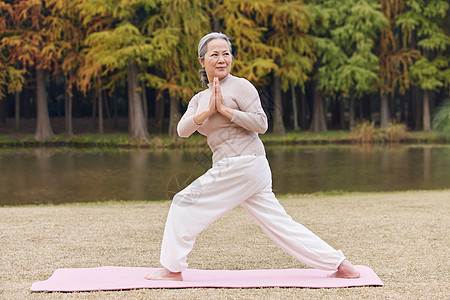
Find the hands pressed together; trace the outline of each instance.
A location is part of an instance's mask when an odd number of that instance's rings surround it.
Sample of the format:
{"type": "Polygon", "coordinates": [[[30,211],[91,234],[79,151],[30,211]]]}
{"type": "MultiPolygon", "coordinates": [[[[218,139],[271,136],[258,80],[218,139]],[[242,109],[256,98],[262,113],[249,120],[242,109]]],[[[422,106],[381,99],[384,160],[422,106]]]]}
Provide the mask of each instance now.
{"type": "Polygon", "coordinates": [[[231,120],[233,116],[234,110],[230,108],[225,105],[219,84],[219,81],[217,77],[214,77],[213,86],[212,92],[209,104],[208,109],[195,115],[194,118],[194,122],[200,126],[208,117],[212,115],[216,112],[218,112],[231,120]]]}

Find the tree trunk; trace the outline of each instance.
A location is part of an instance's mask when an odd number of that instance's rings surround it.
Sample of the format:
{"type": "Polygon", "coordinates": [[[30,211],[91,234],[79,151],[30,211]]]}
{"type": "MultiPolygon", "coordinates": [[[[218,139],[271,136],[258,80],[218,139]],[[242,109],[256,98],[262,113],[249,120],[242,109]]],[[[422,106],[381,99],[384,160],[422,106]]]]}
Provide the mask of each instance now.
{"type": "Polygon", "coordinates": [[[0,123],[6,125],[7,121],[6,122],[7,117],[6,106],[7,103],[6,100],[0,100],[0,123]]]}
{"type": "Polygon", "coordinates": [[[19,131],[20,129],[20,98],[21,93],[20,92],[16,92],[15,95],[15,131],[19,131]]]}
{"type": "Polygon", "coordinates": [[[413,103],[413,98],[412,91],[411,87],[405,92],[407,109],[406,114],[406,123],[409,128],[413,129],[414,127],[414,121],[413,114],[414,116],[413,103]]]}
{"type": "Polygon", "coordinates": [[[390,110],[389,108],[391,120],[394,120],[395,123],[397,120],[395,105],[395,95],[392,94],[390,98],[389,96],[389,104],[390,110]]]}
{"type": "Polygon", "coordinates": [[[297,100],[295,88],[296,87],[292,84],[290,85],[292,102],[293,114],[293,130],[296,131],[299,129],[298,117],[297,100]]]}
{"type": "Polygon", "coordinates": [[[71,139],[73,136],[73,131],[72,112],[72,106],[73,98],[72,94],[67,92],[67,89],[65,89],[65,127],[67,136],[71,139]]]}
{"type": "Polygon", "coordinates": [[[273,132],[276,133],[283,134],[285,133],[285,129],[283,119],[282,95],[281,88],[281,77],[279,76],[274,76],[274,113],[273,118],[274,122],[273,127],[273,132]]]}
{"type": "Polygon", "coordinates": [[[370,121],[372,121],[371,106],[372,97],[370,95],[361,103],[362,109],[362,117],[360,118],[370,121]]]}
{"type": "Polygon", "coordinates": [[[400,96],[400,123],[405,123],[406,121],[406,94],[404,94],[400,96]]]}
{"type": "Polygon", "coordinates": [[[415,129],[418,130],[422,130],[423,128],[423,105],[421,100],[421,96],[423,97],[422,95],[418,95],[415,99],[416,114],[415,115],[415,129]]]}
{"type": "Polygon", "coordinates": [[[363,104],[363,98],[358,98],[355,102],[355,121],[357,121],[363,119],[363,107],[362,102],[363,104]]]}
{"type": "Polygon", "coordinates": [[[423,131],[427,132],[431,130],[431,126],[430,109],[430,95],[431,91],[429,90],[425,90],[423,94],[423,131]]]}
{"type": "Polygon", "coordinates": [[[111,118],[111,113],[109,104],[108,95],[108,94],[104,89],[103,94],[103,100],[105,109],[104,110],[106,113],[106,117],[109,121],[111,118]]]}
{"type": "Polygon", "coordinates": [[[338,97],[337,104],[338,102],[339,114],[339,129],[344,130],[346,126],[345,117],[345,104],[343,99],[341,100],[340,101],[338,97]]]}
{"type": "Polygon", "coordinates": [[[408,125],[411,129],[418,130],[420,130],[422,123],[421,124],[421,119],[422,115],[420,113],[421,109],[420,102],[420,96],[419,98],[420,91],[417,86],[412,86],[408,91],[408,111],[407,115],[408,125]]]}
{"type": "Polygon", "coordinates": [[[23,97],[24,101],[22,103],[22,117],[25,119],[29,119],[33,117],[33,113],[37,110],[36,109],[32,107],[34,106],[36,97],[36,89],[31,90],[24,87],[23,93],[23,97]]]}
{"type": "Polygon", "coordinates": [[[92,103],[92,125],[95,129],[96,124],[97,126],[97,120],[96,122],[97,115],[98,99],[97,95],[94,94],[93,100],[92,103]]]}
{"type": "Polygon", "coordinates": [[[55,80],[53,74],[50,72],[49,71],[46,75],[48,79],[48,83],[46,87],[46,91],[48,104],[48,107],[52,107],[51,108],[55,107],[57,109],[53,110],[53,111],[58,118],[61,117],[59,110],[58,112],[59,109],[56,104],[56,95],[54,86],[55,80]]]}
{"type": "Polygon", "coordinates": [[[103,114],[103,102],[102,87],[100,82],[98,90],[98,127],[100,136],[103,136],[104,134],[103,114]]]}
{"type": "Polygon", "coordinates": [[[382,127],[383,128],[388,126],[390,122],[389,105],[389,101],[388,94],[385,93],[381,95],[380,112],[380,127],[382,127]]]}
{"type": "MultiPolygon", "coordinates": [[[[437,95],[435,91],[431,90],[429,92],[429,107],[430,117],[434,115],[436,111],[435,111],[437,106],[436,105],[436,97],[437,95]]],[[[446,96],[442,96],[442,99],[446,98],[444,97],[446,96]]]]}
{"type": "Polygon", "coordinates": [[[133,96],[132,89],[131,90],[129,79],[127,81],[127,86],[128,106],[128,129],[130,134],[135,131],[135,122],[131,121],[134,120],[134,101],[132,101],[133,96]]]}
{"type": "Polygon", "coordinates": [[[413,97],[415,112],[414,117],[415,127],[413,127],[417,130],[421,130],[423,124],[422,119],[423,115],[422,110],[423,112],[423,107],[421,99],[422,93],[423,95],[422,90],[417,87],[413,87],[413,89],[414,97],[413,97]]]}
{"type": "Polygon", "coordinates": [[[164,120],[165,108],[165,104],[163,99],[158,99],[160,100],[155,101],[155,131],[158,133],[162,133],[164,129],[164,120]]]}
{"type": "Polygon", "coordinates": [[[313,110],[311,123],[310,128],[310,130],[315,132],[322,131],[327,131],[327,128],[325,114],[324,101],[322,95],[322,91],[320,91],[318,87],[316,82],[314,86],[313,105],[313,110]]]}
{"type": "Polygon", "coordinates": [[[142,105],[142,99],[137,90],[139,86],[137,79],[138,67],[135,62],[130,62],[128,65],[128,87],[129,103],[130,115],[129,126],[130,134],[132,139],[148,139],[149,137],[143,110],[142,105]]]}
{"type": "Polygon", "coordinates": [[[172,96],[170,96],[170,107],[169,126],[168,135],[171,136],[177,136],[177,124],[180,118],[180,116],[178,106],[178,102],[176,98],[172,96]]]}
{"type": "Polygon", "coordinates": [[[308,128],[307,111],[306,95],[303,93],[301,93],[300,96],[301,97],[300,102],[300,126],[302,130],[306,130],[308,128]]]}
{"type": "Polygon", "coordinates": [[[148,127],[148,105],[147,98],[146,89],[144,84],[141,85],[142,91],[142,101],[144,113],[145,125],[147,129],[148,127]]]}
{"type": "Polygon", "coordinates": [[[113,98],[113,107],[114,113],[113,111],[114,119],[114,128],[117,129],[119,128],[118,111],[118,98],[117,91],[114,91],[113,98]]]}
{"type": "Polygon", "coordinates": [[[349,126],[350,130],[354,128],[355,126],[355,100],[353,96],[351,98],[350,96],[349,109],[349,126]]]}
{"type": "Polygon", "coordinates": [[[339,119],[340,115],[339,111],[338,102],[336,97],[331,97],[330,99],[330,103],[329,107],[331,115],[331,120],[330,125],[331,129],[335,129],[339,127],[339,119]]]}
{"type": "Polygon", "coordinates": [[[45,85],[45,75],[44,70],[40,69],[36,69],[36,74],[37,96],[37,106],[35,139],[38,140],[43,140],[51,138],[54,135],[51,126],[48,110],[48,106],[46,90],[45,85]]]}

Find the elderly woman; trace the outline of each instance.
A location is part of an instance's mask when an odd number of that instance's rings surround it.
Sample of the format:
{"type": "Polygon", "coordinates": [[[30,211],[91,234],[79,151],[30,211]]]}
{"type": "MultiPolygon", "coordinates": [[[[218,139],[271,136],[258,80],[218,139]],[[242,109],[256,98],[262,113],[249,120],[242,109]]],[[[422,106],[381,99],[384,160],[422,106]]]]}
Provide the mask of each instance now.
{"type": "Polygon", "coordinates": [[[207,137],[207,141],[213,153],[213,167],[186,188],[174,196],[167,219],[162,244],[160,262],[164,268],[155,273],[147,275],[145,279],[182,280],[182,271],[187,269],[187,256],[193,247],[197,236],[212,223],[239,204],[248,212],[267,235],[285,251],[303,263],[314,268],[333,271],[330,277],[351,278],[359,278],[359,272],[345,257],[342,252],[334,249],[302,225],[296,222],[285,212],[272,191],[271,171],[265,155],[265,149],[257,134],[266,132],[268,125],[266,116],[262,108],[258,93],[254,86],[245,79],[236,77],[230,74],[233,59],[230,39],[222,33],[213,32],[203,37],[198,44],[198,59],[204,69],[203,78],[209,88],[197,94],[190,100],[187,110],[178,124],[178,134],[182,137],[188,137],[196,131],[207,137]]]}

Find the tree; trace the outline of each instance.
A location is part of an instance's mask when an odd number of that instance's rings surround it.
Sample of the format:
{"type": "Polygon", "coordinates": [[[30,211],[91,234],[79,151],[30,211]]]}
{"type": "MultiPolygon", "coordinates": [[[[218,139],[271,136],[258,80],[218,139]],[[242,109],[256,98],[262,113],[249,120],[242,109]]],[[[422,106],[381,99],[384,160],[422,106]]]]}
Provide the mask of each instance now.
{"type": "MultiPolygon", "coordinates": [[[[176,125],[180,117],[179,106],[180,100],[185,102],[191,99],[195,92],[198,92],[201,86],[198,74],[199,64],[195,58],[197,57],[197,43],[204,34],[204,29],[209,27],[209,17],[207,13],[207,1],[197,1],[182,0],[178,1],[173,1],[162,7],[160,13],[151,17],[147,22],[147,32],[154,32],[164,28],[170,31],[173,38],[172,45],[168,50],[169,51],[163,63],[158,64],[157,68],[161,75],[162,83],[156,100],[161,102],[165,94],[168,94],[170,107],[169,118],[169,127],[168,132],[170,136],[176,136],[176,125]]],[[[153,78],[143,73],[139,78],[150,86],[153,86],[152,82],[153,78]]]]}
{"type": "Polygon", "coordinates": [[[11,94],[19,92],[22,90],[24,82],[24,78],[21,70],[17,69],[2,57],[0,57],[0,101],[6,97],[6,94],[11,94]]]}
{"type": "Polygon", "coordinates": [[[328,0],[326,1],[312,1],[312,10],[315,14],[316,24],[313,28],[313,33],[317,36],[316,41],[318,56],[317,77],[318,83],[315,87],[320,90],[314,92],[318,97],[313,106],[317,109],[313,112],[312,131],[325,130],[323,120],[315,120],[324,118],[323,113],[323,102],[320,96],[322,91],[329,95],[337,95],[341,97],[350,99],[349,107],[350,111],[350,127],[354,126],[355,115],[354,110],[354,100],[368,93],[377,80],[378,59],[373,52],[374,41],[380,29],[388,22],[379,9],[379,5],[374,1],[349,0],[345,1],[328,0]]]}
{"type": "Polygon", "coordinates": [[[417,44],[421,50],[421,56],[410,69],[410,74],[414,83],[424,90],[423,99],[423,130],[428,131],[431,129],[430,104],[431,93],[444,85],[450,81],[450,58],[444,54],[447,48],[450,44],[450,37],[443,31],[442,26],[444,18],[448,16],[449,4],[447,1],[433,0],[407,0],[406,2],[408,9],[403,16],[399,17],[397,23],[410,35],[415,34],[419,40],[417,44]]]}
{"type": "MultiPolygon", "coordinates": [[[[69,138],[73,136],[72,113],[73,91],[79,80],[80,76],[79,72],[85,61],[82,53],[84,40],[89,29],[83,26],[80,14],[82,5],[84,0],[61,1],[57,0],[47,0],[47,3],[52,4],[52,23],[56,30],[58,30],[59,42],[58,44],[62,59],[61,64],[61,68],[64,74],[65,90],[65,121],[66,133],[69,138]]],[[[89,24],[94,28],[99,28],[94,24],[89,24]]]]}
{"type": "MultiPolygon", "coordinates": [[[[285,129],[283,118],[282,91],[286,92],[291,87],[292,103],[295,113],[297,105],[294,88],[298,86],[302,87],[308,78],[307,73],[311,71],[313,55],[312,52],[313,40],[307,33],[310,22],[308,16],[308,12],[302,1],[249,1],[241,4],[239,18],[243,24],[246,19],[248,24],[254,24],[254,36],[268,46],[255,48],[258,53],[255,57],[266,60],[267,68],[265,71],[269,74],[271,73],[273,92],[273,131],[277,133],[285,133],[285,129]]],[[[293,127],[299,127],[296,122],[293,127]]],[[[260,76],[265,76],[264,72],[260,76]]]]}
{"type": "Polygon", "coordinates": [[[295,87],[299,87],[304,91],[304,84],[309,78],[307,74],[311,72],[315,58],[314,53],[314,44],[313,37],[307,34],[310,26],[310,21],[307,8],[302,1],[283,1],[276,4],[270,16],[266,22],[269,29],[266,34],[266,38],[269,45],[270,45],[280,50],[276,52],[275,62],[279,68],[274,69],[274,86],[276,90],[274,100],[275,103],[274,132],[281,133],[285,132],[282,115],[281,88],[285,93],[290,87],[292,97],[291,101],[294,114],[294,130],[298,128],[297,117],[297,103],[295,92],[295,87]]]}
{"type": "Polygon", "coordinates": [[[432,128],[435,130],[440,131],[443,136],[445,140],[450,141],[450,99],[445,99],[442,103],[438,109],[436,114],[434,116],[432,124],[432,128]]]}
{"type": "MultiPolygon", "coordinates": [[[[106,75],[117,70],[125,70],[127,74],[129,115],[129,131],[133,139],[145,139],[149,137],[142,105],[141,88],[138,78],[145,78],[152,87],[160,88],[162,80],[157,76],[147,72],[147,68],[161,62],[170,53],[168,49],[175,45],[175,39],[170,28],[161,28],[152,32],[147,31],[152,27],[147,26],[147,21],[152,15],[157,13],[160,5],[167,4],[168,0],[154,0],[150,1],[140,0],[115,0],[101,1],[90,0],[82,7],[86,23],[98,17],[112,19],[111,28],[90,34],[86,39],[86,43],[89,48],[88,56],[91,63],[86,69],[86,73],[98,76],[100,67],[105,69],[101,74],[106,75]]],[[[108,82],[105,86],[111,86],[115,82],[108,82]]],[[[85,76],[86,80],[93,77],[85,76]]]]}
{"type": "Polygon", "coordinates": [[[274,58],[280,51],[278,48],[268,45],[264,39],[264,34],[267,29],[259,20],[264,20],[269,17],[275,4],[273,1],[265,0],[253,0],[249,1],[231,0],[222,0],[217,7],[220,20],[220,30],[226,33],[232,40],[233,46],[237,51],[233,64],[233,72],[238,76],[244,77],[256,85],[261,86],[267,82],[267,75],[279,67],[274,62],[274,58]],[[226,14],[220,12],[227,12],[226,14]]]}
{"type": "Polygon", "coordinates": [[[401,39],[402,31],[396,23],[399,16],[404,12],[406,8],[403,0],[398,0],[394,1],[388,0],[381,0],[382,11],[388,22],[381,30],[379,49],[379,69],[378,74],[379,80],[376,86],[379,90],[381,99],[380,106],[380,127],[386,127],[390,122],[390,117],[388,99],[389,95],[394,96],[397,89],[403,94],[408,89],[410,84],[409,73],[409,68],[419,56],[420,54],[417,50],[408,48],[407,41],[401,39]]]}
{"type": "Polygon", "coordinates": [[[3,2],[0,4],[4,12],[8,14],[8,18],[3,19],[11,22],[7,35],[1,40],[1,46],[7,48],[9,51],[8,61],[19,62],[23,68],[24,73],[30,67],[34,67],[35,71],[37,91],[37,111],[36,116],[37,120],[36,125],[35,140],[42,140],[51,138],[53,135],[48,112],[46,87],[45,82],[45,73],[52,70],[55,72],[58,70],[58,61],[60,54],[57,49],[58,30],[56,30],[50,13],[51,6],[40,1],[23,1],[17,0],[11,4],[7,4],[3,2]]]}
{"type": "MultiPolygon", "coordinates": [[[[271,18],[273,18],[276,10],[278,10],[278,16],[284,12],[280,9],[276,9],[278,5],[282,5],[281,1],[259,0],[248,1],[226,0],[219,4],[217,9],[224,29],[233,41],[234,47],[239,50],[234,61],[234,72],[239,76],[244,77],[258,86],[262,86],[268,82],[268,75],[279,69],[279,58],[282,54],[282,49],[274,45],[269,43],[270,26],[271,18]],[[228,14],[219,14],[224,11],[228,12],[228,14]]],[[[281,90],[281,79],[279,75],[273,76],[273,103],[271,103],[273,110],[274,132],[285,132],[282,115],[281,90]]],[[[283,20],[279,19],[273,22],[282,23],[283,20]]]]}
{"type": "Polygon", "coordinates": [[[8,48],[4,47],[4,38],[8,38],[11,33],[14,32],[11,18],[11,14],[7,15],[12,9],[11,5],[4,2],[0,2],[0,14],[2,15],[2,19],[0,22],[0,45],[2,46],[0,49],[0,101],[6,97],[6,94],[10,94],[15,93],[21,91],[24,83],[24,77],[22,72],[23,71],[15,67],[14,62],[8,60],[9,54],[8,48]]]}

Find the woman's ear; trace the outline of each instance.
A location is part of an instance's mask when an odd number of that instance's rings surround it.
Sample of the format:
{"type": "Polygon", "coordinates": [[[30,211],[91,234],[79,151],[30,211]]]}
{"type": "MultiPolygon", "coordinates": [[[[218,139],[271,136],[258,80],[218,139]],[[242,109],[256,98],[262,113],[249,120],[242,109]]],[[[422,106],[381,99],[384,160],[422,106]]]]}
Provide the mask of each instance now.
{"type": "Polygon", "coordinates": [[[198,59],[202,67],[203,69],[204,67],[203,60],[199,57],[198,59]]]}

